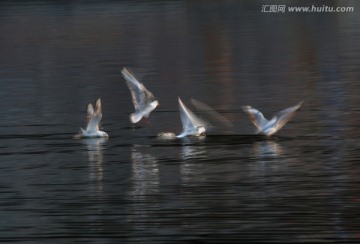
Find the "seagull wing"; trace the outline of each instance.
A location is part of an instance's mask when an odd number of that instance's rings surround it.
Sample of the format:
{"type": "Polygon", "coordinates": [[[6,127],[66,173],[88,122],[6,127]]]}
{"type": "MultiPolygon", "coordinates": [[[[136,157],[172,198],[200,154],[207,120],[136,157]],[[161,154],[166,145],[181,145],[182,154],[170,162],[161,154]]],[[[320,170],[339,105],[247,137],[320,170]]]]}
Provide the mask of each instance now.
{"type": "Polygon", "coordinates": [[[191,99],[191,101],[195,108],[200,111],[205,115],[207,120],[211,121],[211,125],[213,125],[219,127],[227,127],[225,128],[233,127],[232,123],[226,118],[222,115],[206,104],[195,99],[191,99]]]}
{"type": "Polygon", "coordinates": [[[242,108],[245,113],[247,113],[248,116],[251,121],[257,128],[260,131],[267,125],[269,121],[265,118],[261,112],[256,109],[251,107],[252,106],[243,106],[242,108]]]}
{"type": "Polygon", "coordinates": [[[90,103],[89,102],[87,109],[87,113],[86,122],[88,123],[93,116],[94,114],[94,109],[92,104],[90,103]]]}
{"type": "Polygon", "coordinates": [[[154,101],[155,101],[155,98],[152,92],[149,91],[143,84],[142,82],[141,84],[143,89],[142,90],[141,98],[142,102],[142,108],[146,107],[147,106],[154,101]]]}
{"type": "Polygon", "coordinates": [[[139,82],[135,77],[128,69],[124,67],[121,72],[126,81],[126,83],[130,91],[132,96],[132,100],[136,111],[141,110],[142,110],[150,103],[155,100],[155,99],[152,93],[148,90],[146,88],[143,84],[143,83],[139,82]]]}
{"type": "Polygon", "coordinates": [[[301,102],[296,105],[292,107],[287,108],[283,110],[282,110],[275,114],[274,118],[276,118],[276,122],[274,126],[275,126],[276,131],[280,130],[295,114],[296,111],[302,106],[303,102],[302,100],[301,102]]]}
{"type": "Polygon", "coordinates": [[[132,73],[131,73],[124,67],[121,72],[126,81],[126,83],[131,93],[132,99],[135,109],[136,110],[140,109],[141,97],[143,95],[141,95],[143,87],[141,83],[136,79],[132,73]]]}
{"type": "Polygon", "coordinates": [[[201,119],[197,116],[184,105],[180,98],[178,98],[180,113],[182,123],[184,131],[188,130],[192,130],[195,129],[200,126],[202,126],[206,127],[207,123],[201,119]]]}
{"type": "MultiPolygon", "coordinates": [[[[95,132],[99,130],[99,124],[102,118],[102,111],[101,102],[100,98],[99,98],[96,103],[96,107],[95,110],[90,118],[90,119],[87,126],[86,131],[89,132],[95,132]]],[[[90,106],[92,107],[91,103],[90,105],[89,103],[88,109],[90,106]]],[[[89,111],[89,109],[87,110],[89,111]]],[[[87,113],[89,114],[89,112],[87,113]]]]}

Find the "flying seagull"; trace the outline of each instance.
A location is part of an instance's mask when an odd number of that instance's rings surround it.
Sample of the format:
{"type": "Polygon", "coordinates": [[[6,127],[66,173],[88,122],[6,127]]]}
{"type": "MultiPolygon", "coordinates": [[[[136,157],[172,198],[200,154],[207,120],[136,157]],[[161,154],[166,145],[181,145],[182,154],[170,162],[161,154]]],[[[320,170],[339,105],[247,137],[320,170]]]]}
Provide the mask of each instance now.
{"type": "Polygon", "coordinates": [[[136,123],[140,121],[143,117],[148,118],[151,112],[158,106],[159,102],[155,98],[153,94],[148,90],[146,88],[143,83],[139,82],[129,70],[124,67],[121,72],[126,81],[126,83],[131,93],[133,103],[135,108],[135,112],[130,115],[130,120],[132,123],[136,123]]]}
{"type": "Polygon", "coordinates": [[[190,135],[195,136],[197,136],[204,135],[206,130],[207,123],[198,117],[184,105],[180,98],[178,98],[180,114],[183,130],[180,134],[175,137],[180,138],[190,135]]]}
{"type": "Polygon", "coordinates": [[[249,118],[257,128],[257,133],[263,134],[269,136],[275,133],[281,129],[295,114],[295,113],[302,105],[303,101],[301,101],[301,102],[294,106],[280,111],[274,115],[272,119],[270,121],[266,119],[260,111],[247,105],[242,107],[244,112],[248,114],[249,118]]]}
{"type": "Polygon", "coordinates": [[[101,102],[100,98],[96,100],[96,105],[95,110],[91,103],[88,104],[87,111],[87,120],[88,120],[86,129],[80,128],[80,133],[74,137],[78,139],[83,138],[96,138],[94,137],[101,138],[108,138],[108,134],[106,132],[102,131],[99,130],[99,124],[102,118],[102,113],[101,102]]]}
{"type": "Polygon", "coordinates": [[[186,107],[180,98],[178,98],[181,120],[183,127],[183,132],[176,136],[174,132],[162,132],[158,134],[159,138],[163,139],[167,139],[182,138],[188,136],[199,136],[204,135],[206,130],[216,128],[229,129],[233,125],[223,116],[217,112],[212,108],[204,103],[194,99],[191,99],[192,104],[194,105],[197,110],[207,117],[206,119],[201,118],[201,119],[186,107]]]}

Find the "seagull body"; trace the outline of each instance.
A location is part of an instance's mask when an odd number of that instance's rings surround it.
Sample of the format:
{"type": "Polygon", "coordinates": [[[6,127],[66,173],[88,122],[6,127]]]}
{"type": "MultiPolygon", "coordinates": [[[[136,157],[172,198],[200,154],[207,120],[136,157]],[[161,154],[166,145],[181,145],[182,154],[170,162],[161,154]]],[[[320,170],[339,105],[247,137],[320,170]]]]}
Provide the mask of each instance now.
{"type": "Polygon", "coordinates": [[[99,130],[99,124],[102,118],[102,113],[101,102],[100,98],[96,101],[96,105],[95,110],[91,103],[88,105],[87,110],[87,115],[88,123],[86,129],[80,128],[80,134],[76,135],[75,138],[108,138],[108,134],[106,132],[102,131],[99,130]]]}
{"type": "Polygon", "coordinates": [[[179,97],[178,99],[180,112],[181,120],[183,126],[183,130],[180,134],[175,137],[180,138],[182,138],[186,136],[199,136],[204,135],[204,134],[206,130],[205,125],[206,127],[206,123],[198,117],[186,107],[183,103],[179,97]]]}
{"type": "Polygon", "coordinates": [[[208,118],[206,119],[201,118],[201,119],[186,107],[180,98],[178,98],[181,120],[183,127],[183,131],[178,135],[172,132],[162,132],[158,134],[158,138],[163,139],[169,139],[182,138],[188,136],[203,136],[208,129],[221,128],[228,128],[233,126],[225,117],[221,115],[209,106],[195,99],[191,99],[191,101],[195,107],[198,111],[202,112],[203,115],[207,115],[208,118]]]}
{"type": "Polygon", "coordinates": [[[135,112],[130,115],[130,120],[132,123],[136,123],[140,121],[143,117],[148,118],[151,112],[158,106],[159,102],[155,98],[153,94],[148,90],[146,88],[143,84],[136,79],[132,73],[131,73],[124,67],[121,72],[126,81],[126,83],[131,93],[133,103],[135,108],[135,112]]]}
{"type": "Polygon", "coordinates": [[[247,113],[249,117],[249,118],[257,128],[257,133],[263,134],[269,136],[270,136],[278,131],[294,116],[296,111],[302,106],[303,101],[294,106],[283,110],[282,110],[275,114],[271,120],[267,120],[260,111],[250,106],[243,106],[243,111],[247,113]]]}

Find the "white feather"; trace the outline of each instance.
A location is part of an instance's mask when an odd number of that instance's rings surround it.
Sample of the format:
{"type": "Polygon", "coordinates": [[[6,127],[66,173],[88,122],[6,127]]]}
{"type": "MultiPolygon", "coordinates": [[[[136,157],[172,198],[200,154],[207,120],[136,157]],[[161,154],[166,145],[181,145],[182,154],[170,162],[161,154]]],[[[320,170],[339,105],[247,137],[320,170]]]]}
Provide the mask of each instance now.
{"type": "Polygon", "coordinates": [[[101,102],[100,98],[96,101],[96,105],[95,110],[90,102],[89,106],[88,104],[87,111],[87,117],[88,121],[87,124],[86,129],[80,128],[80,134],[76,135],[75,138],[88,138],[95,137],[108,138],[108,134],[106,132],[102,131],[99,130],[99,124],[102,118],[102,109],[101,102]]]}
{"type": "Polygon", "coordinates": [[[301,101],[301,102],[294,106],[280,111],[273,116],[273,118],[269,121],[265,118],[261,112],[256,109],[251,107],[252,106],[243,106],[243,111],[247,113],[249,118],[257,128],[259,133],[269,136],[275,133],[280,130],[283,126],[285,126],[288,121],[294,116],[296,111],[302,106],[303,101],[301,101]]]}
{"type": "Polygon", "coordinates": [[[183,103],[180,98],[178,98],[179,106],[181,120],[183,127],[183,132],[176,136],[177,138],[181,138],[189,135],[198,136],[199,136],[205,133],[206,129],[206,122],[202,120],[187,108],[183,103]]]}
{"type": "Polygon", "coordinates": [[[143,83],[140,83],[135,77],[128,69],[124,67],[121,72],[126,81],[126,83],[131,93],[133,104],[134,104],[135,112],[130,115],[130,120],[132,123],[136,123],[140,121],[144,117],[148,118],[150,114],[159,104],[152,93],[148,90],[146,88],[143,83]]]}

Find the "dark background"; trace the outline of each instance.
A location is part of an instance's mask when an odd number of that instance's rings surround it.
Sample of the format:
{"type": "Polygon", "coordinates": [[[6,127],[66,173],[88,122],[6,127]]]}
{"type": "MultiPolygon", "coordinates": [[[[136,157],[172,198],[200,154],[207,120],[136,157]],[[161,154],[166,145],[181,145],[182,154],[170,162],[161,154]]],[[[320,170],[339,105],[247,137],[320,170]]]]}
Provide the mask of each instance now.
{"type": "Polygon", "coordinates": [[[359,241],[359,145],[359,64],[360,6],[358,1],[0,1],[0,241],[37,243],[50,241],[95,243],[142,242],[174,242],[183,240],[252,241],[359,241]],[[230,135],[209,135],[203,139],[193,138],[171,141],[160,141],[154,136],[160,131],[182,131],[177,101],[179,95],[191,109],[190,98],[198,99],[213,107],[233,123],[234,127],[230,135]],[[160,106],[150,116],[151,127],[133,127],[127,118],[133,110],[130,93],[120,73],[123,66],[130,67],[159,100],[160,106]],[[241,110],[241,106],[248,104],[260,109],[268,119],[277,111],[294,105],[302,100],[306,102],[290,123],[270,139],[254,136],[254,127],[241,110]],[[90,102],[94,103],[99,96],[103,100],[103,128],[110,136],[109,140],[73,140],[72,136],[85,126],[86,105],[90,102]],[[295,6],[354,6],[354,13],[260,13],[264,4],[295,6]]]}

